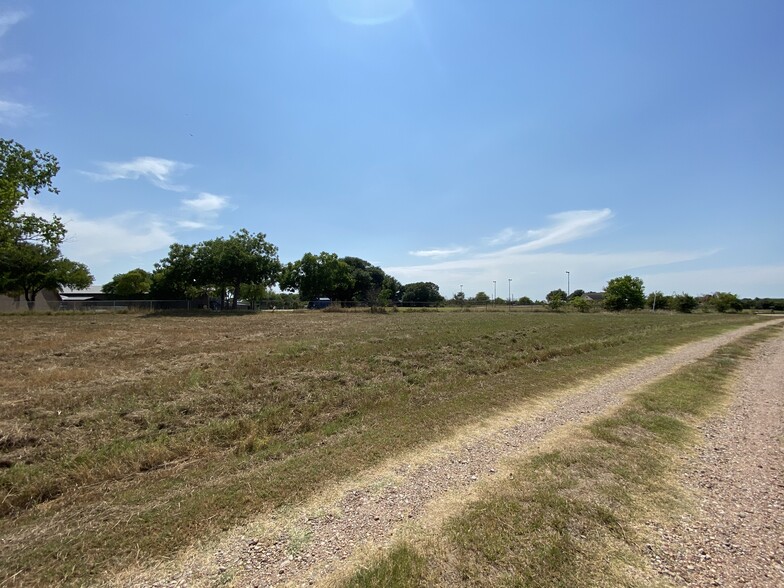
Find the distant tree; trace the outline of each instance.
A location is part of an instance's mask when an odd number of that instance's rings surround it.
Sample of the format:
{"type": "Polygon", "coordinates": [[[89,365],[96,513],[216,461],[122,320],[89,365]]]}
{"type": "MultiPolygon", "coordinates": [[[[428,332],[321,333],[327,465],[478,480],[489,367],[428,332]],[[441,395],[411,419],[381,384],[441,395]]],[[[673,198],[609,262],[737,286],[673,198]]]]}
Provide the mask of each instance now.
{"type": "Polygon", "coordinates": [[[19,207],[32,195],[37,195],[45,190],[54,194],[60,193],[52,182],[59,169],[58,161],[53,155],[36,150],[28,150],[14,140],[0,139],[0,246],[6,246],[12,243],[35,242],[51,247],[57,247],[62,241],[66,231],[60,219],[54,215],[51,221],[33,214],[19,212],[19,207]]]}
{"type": "Polygon", "coordinates": [[[551,310],[556,310],[560,308],[567,301],[567,296],[566,292],[561,289],[557,289],[552,291],[547,294],[546,298],[548,305],[551,310]]]}
{"type": "Polygon", "coordinates": [[[644,307],[645,302],[643,281],[638,277],[633,277],[629,275],[624,275],[626,276],[610,279],[607,285],[603,302],[606,309],[615,311],[636,309],[640,309],[644,307]]]}
{"type": "Polygon", "coordinates": [[[685,293],[678,294],[674,294],[670,297],[670,308],[679,312],[686,313],[690,313],[699,306],[697,299],[685,293]]]}
{"type": "Polygon", "coordinates": [[[784,311],[784,299],[778,298],[761,298],[757,297],[753,299],[746,298],[741,301],[745,308],[755,309],[755,310],[778,311],[784,311]]]}
{"type": "Polygon", "coordinates": [[[743,306],[737,295],[727,292],[715,292],[709,300],[709,304],[715,308],[719,313],[734,312],[739,312],[743,310],[743,306]]]}
{"type": "Polygon", "coordinates": [[[473,300],[476,304],[487,304],[490,300],[490,298],[488,294],[482,291],[479,291],[475,296],[473,300]]]}
{"type": "Polygon", "coordinates": [[[518,304],[523,305],[530,305],[534,304],[534,302],[530,297],[526,296],[523,296],[518,299],[518,304]]]}
{"type": "Polygon", "coordinates": [[[225,238],[221,237],[201,242],[195,245],[171,244],[168,256],[155,265],[155,270],[151,277],[150,294],[156,298],[172,298],[193,297],[212,292],[221,297],[221,308],[225,303],[228,293],[231,297],[232,307],[236,309],[242,285],[260,285],[267,288],[279,280],[280,268],[277,247],[266,241],[266,235],[262,233],[253,234],[246,229],[242,229],[225,238]]]}
{"type": "Polygon", "coordinates": [[[66,287],[75,288],[86,288],[92,283],[93,277],[85,265],[62,257],[58,248],[35,243],[21,242],[0,248],[0,291],[12,295],[24,295],[30,309],[34,308],[37,294],[44,289],[59,290],[66,287]]]}
{"type": "Polygon", "coordinates": [[[665,295],[661,291],[657,291],[652,293],[647,296],[645,306],[654,310],[664,310],[670,308],[671,301],[669,296],[665,295]]]}
{"type": "Polygon", "coordinates": [[[380,304],[394,304],[400,302],[402,295],[402,284],[397,279],[392,276],[386,274],[382,282],[382,286],[378,296],[378,300],[380,304]]]}
{"type": "Polygon", "coordinates": [[[196,246],[193,256],[194,277],[197,284],[216,287],[221,295],[222,307],[227,292],[231,292],[232,308],[236,310],[240,295],[240,289],[243,284],[270,286],[278,280],[280,269],[276,246],[266,241],[266,235],[262,233],[251,234],[247,229],[241,229],[227,238],[221,237],[200,243],[196,246]]]}
{"type": "Polygon", "coordinates": [[[174,299],[197,296],[205,292],[207,287],[197,282],[194,258],[195,245],[185,245],[174,243],[170,247],[168,256],[156,263],[151,279],[150,295],[157,299],[174,299]]]}
{"type": "Polygon", "coordinates": [[[581,296],[573,297],[569,303],[569,304],[578,311],[582,313],[585,313],[590,311],[592,307],[592,303],[581,296]]]}
{"type": "Polygon", "coordinates": [[[569,294],[568,299],[570,301],[574,300],[576,298],[580,298],[585,294],[584,290],[580,289],[576,289],[569,294]]]}
{"type": "Polygon", "coordinates": [[[302,300],[309,300],[324,296],[336,301],[340,299],[347,292],[353,292],[353,276],[352,267],[333,253],[321,252],[318,256],[307,252],[300,260],[286,264],[282,271],[280,281],[281,288],[291,291],[298,290],[302,300]]]}
{"type": "Polygon", "coordinates": [[[351,277],[345,284],[351,286],[344,291],[337,294],[339,299],[375,304],[380,297],[386,275],[382,269],[360,258],[347,256],[339,259],[350,267],[351,277]]]}
{"type": "Polygon", "coordinates": [[[466,298],[464,292],[459,292],[454,294],[451,300],[449,300],[449,304],[454,305],[461,306],[465,304],[466,298]]]}
{"type": "Polygon", "coordinates": [[[275,300],[275,295],[265,284],[253,284],[243,283],[240,288],[240,297],[241,299],[250,303],[252,309],[257,308],[260,302],[268,300],[275,300]]]}
{"type": "Polygon", "coordinates": [[[114,297],[123,298],[131,298],[140,296],[149,293],[152,285],[152,274],[140,268],[137,268],[125,273],[115,275],[111,281],[102,286],[102,292],[114,297]]]}
{"type": "Polygon", "coordinates": [[[403,286],[402,303],[418,306],[434,306],[444,302],[444,297],[440,294],[438,286],[431,282],[416,282],[403,286]]]}

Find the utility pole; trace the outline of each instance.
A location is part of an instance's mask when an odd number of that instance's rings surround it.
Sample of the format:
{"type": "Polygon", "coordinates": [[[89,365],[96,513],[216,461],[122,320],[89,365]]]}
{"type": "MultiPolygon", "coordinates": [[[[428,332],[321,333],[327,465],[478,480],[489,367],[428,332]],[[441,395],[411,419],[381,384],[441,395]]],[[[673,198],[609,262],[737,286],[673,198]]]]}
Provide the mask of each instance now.
{"type": "Polygon", "coordinates": [[[567,298],[569,297],[570,293],[570,271],[566,271],[567,279],[567,298]]]}

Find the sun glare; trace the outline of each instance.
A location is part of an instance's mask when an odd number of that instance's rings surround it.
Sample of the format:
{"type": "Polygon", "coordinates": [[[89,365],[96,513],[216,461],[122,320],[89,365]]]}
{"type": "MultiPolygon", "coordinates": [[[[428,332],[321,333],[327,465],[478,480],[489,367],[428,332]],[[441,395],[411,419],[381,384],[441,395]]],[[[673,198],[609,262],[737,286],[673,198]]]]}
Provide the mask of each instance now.
{"type": "Polygon", "coordinates": [[[414,0],[328,0],[330,8],[337,17],[344,21],[357,25],[376,25],[386,23],[397,19],[403,16],[412,8],[414,0]]]}

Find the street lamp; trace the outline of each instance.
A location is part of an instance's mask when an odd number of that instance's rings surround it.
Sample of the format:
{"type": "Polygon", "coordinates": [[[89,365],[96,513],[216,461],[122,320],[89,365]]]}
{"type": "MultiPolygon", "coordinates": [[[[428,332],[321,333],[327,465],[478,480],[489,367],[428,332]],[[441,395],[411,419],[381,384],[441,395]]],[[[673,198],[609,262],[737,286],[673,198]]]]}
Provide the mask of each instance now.
{"type": "Polygon", "coordinates": [[[509,288],[508,293],[508,301],[511,307],[511,283],[512,279],[510,278],[508,278],[508,284],[509,288]]]}
{"type": "Polygon", "coordinates": [[[493,280],[493,303],[495,306],[496,300],[496,280],[493,280]]]}
{"type": "Polygon", "coordinates": [[[566,271],[567,279],[567,298],[569,297],[570,293],[570,271],[566,271]]]}

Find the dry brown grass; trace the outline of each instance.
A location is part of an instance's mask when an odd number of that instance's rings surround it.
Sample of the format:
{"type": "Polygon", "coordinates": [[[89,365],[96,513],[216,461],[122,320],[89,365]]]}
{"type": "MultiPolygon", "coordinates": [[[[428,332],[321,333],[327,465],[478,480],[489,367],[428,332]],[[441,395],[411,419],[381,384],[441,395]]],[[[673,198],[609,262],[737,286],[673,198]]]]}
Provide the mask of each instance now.
{"type": "Polygon", "coordinates": [[[560,315],[501,313],[268,313],[259,315],[196,314],[191,316],[117,315],[0,316],[5,336],[0,344],[0,537],[0,582],[22,585],[81,583],[134,561],[162,558],[258,513],[304,500],[316,491],[400,452],[446,437],[457,428],[520,401],[599,373],[607,362],[617,365],[755,319],[747,316],[560,315]]]}

